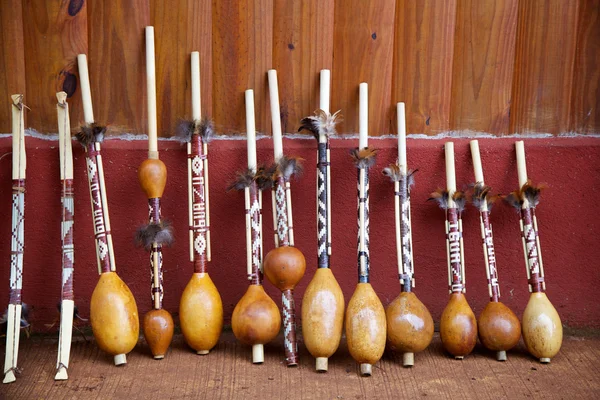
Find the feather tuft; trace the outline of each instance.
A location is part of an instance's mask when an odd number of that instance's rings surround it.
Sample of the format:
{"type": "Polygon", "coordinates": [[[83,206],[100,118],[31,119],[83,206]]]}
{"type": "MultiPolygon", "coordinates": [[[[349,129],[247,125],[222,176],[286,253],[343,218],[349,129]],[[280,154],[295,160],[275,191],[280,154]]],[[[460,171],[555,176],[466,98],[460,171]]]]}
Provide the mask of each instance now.
{"type": "Polygon", "coordinates": [[[227,189],[228,191],[235,190],[241,191],[251,186],[252,182],[256,182],[259,190],[263,190],[271,188],[273,184],[273,176],[275,172],[276,166],[274,165],[268,168],[259,167],[256,173],[252,170],[248,169],[243,172],[239,172],[234,182],[231,183],[227,189]]]}
{"type": "Polygon", "coordinates": [[[243,190],[251,185],[254,179],[254,174],[253,170],[248,169],[242,172],[238,172],[235,180],[231,183],[227,189],[228,191],[235,190],[239,190],[237,191],[243,190]]]}
{"type": "Polygon", "coordinates": [[[176,130],[176,136],[179,141],[183,143],[188,143],[190,142],[195,129],[196,124],[194,120],[186,120],[182,119],[177,123],[176,130]]]}
{"type": "Polygon", "coordinates": [[[351,150],[350,153],[357,168],[361,169],[362,168],[370,168],[375,165],[376,161],[377,150],[372,148],[368,148],[360,149],[356,148],[351,150]]]}
{"type": "Polygon", "coordinates": [[[528,180],[521,189],[521,194],[522,198],[527,199],[531,207],[535,208],[539,203],[541,191],[547,187],[547,185],[542,183],[536,186],[532,184],[531,180],[528,180]]]}
{"type": "Polygon", "coordinates": [[[156,243],[160,246],[166,245],[169,246],[173,243],[174,239],[170,222],[162,221],[159,223],[152,223],[139,227],[135,235],[135,240],[138,246],[143,246],[146,250],[150,250],[153,244],[156,243]]]}
{"type": "Polygon", "coordinates": [[[542,183],[536,186],[532,184],[529,179],[520,189],[515,191],[504,197],[505,201],[520,211],[522,207],[525,200],[527,200],[531,208],[535,208],[539,203],[541,191],[547,187],[547,185],[542,183]]]}
{"type": "Polygon", "coordinates": [[[82,125],[80,131],[76,135],[77,139],[84,148],[91,144],[96,142],[100,143],[103,141],[105,133],[107,129],[107,126],[102,126],[94,122],[89,124],[82,125]]]}
{"type": "Polygon", "coordinates": [[[521,195],[519,190],[511,192],[508,196],[504,196],[504,200],[510,205],[517,209],[519,211],[521,210],[523,202],[521,195]]]}
{"type": "Polygon", "coordinates": [[[448,201],[449,195],[448,191],[444,189],[439,188],[434,192],[430,193],[430,197],[427,201],[432,200],[436,201],[441,209],[446,210],[448,209],[448,201]]]}
{"type": "Polygon", "coordinates": [[[207,117],[204,117],[197,126],[198,132],[198,133],[201,137],[205,143],[211,142],[210,141],[215,135],[214,126],[213,121],[207,117]]]}
{"type": "Polygon", "coordinates": [[[274,178],[277,168],[275,164],[269,167],[259,167],[256,173],[254,178],[257,184],[259,190],[265,190],[269,189],[273,187],[274,178]]]}
{"type": "Polygon", "coordinates": [[[324,110],[319,109],[315,111],[313,116],[306,117],[301,120],[301,125],[297,132],[299,132],[305,129],[313,133],[314,137],[318,140],[320,135],[324,135],[328,137],[336,134],[335,125],[339,122],[343,120],[339,110],[332,115],[324,110]]]}
{"type": "Polygon", "coordinates": [[[302,158],[298,157],[290,157],[283,155],[278,161],[276,167],[276,174],[282,175],[285,181],[289,181],[292,175],[299,176],[302,172],[303,169],[301,164],[302,158]]]}
{"type": "Polygon", "coordinates": [[[490,212],[495,202],[499,199],[500,195],[494,195],[492,196],[488,194],[491,190],[491,187],[486,185],[481,182],[476,183],[471,185],[472,187],[472,192],[470,198],[470,200],[476,208],[481,209],[485,203],[487,207],[487,211],[490,212]]]}
{"type": "Polygon", "coordinates": [[[455,193],[454,191],[452,198],[456,205],[458,212],[461,213],[464,211],[466,203],[466,197],[465,192],[461,191],[456,191],[455,193]]]}
{"type": "Polygon", "coordinates": [[[408,189],[414,185],[414,175],[418,170],[408,170],[406,175],[402,174],[401,170],[397,164],[391,164],[382,170],[383,174],[389,177],[392,182],[400,182],[401,186],[406,182],[408,189]]]}

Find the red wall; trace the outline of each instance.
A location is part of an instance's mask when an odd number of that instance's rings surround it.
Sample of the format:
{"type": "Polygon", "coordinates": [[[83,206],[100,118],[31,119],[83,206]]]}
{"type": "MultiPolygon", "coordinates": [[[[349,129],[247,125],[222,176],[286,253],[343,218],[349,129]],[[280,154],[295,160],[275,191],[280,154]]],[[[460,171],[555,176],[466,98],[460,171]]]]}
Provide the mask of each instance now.
{"type": "MultiPolygon", "coordinates": [[[[577,327],[600,327],[600,303],[595,290],[600,281],[600,248],[597,236],[599,213],[596,202],[600,194],[600,140],[593,138],[526,139],[529,176],[536,182],[547,182],[550,187],[544,193],[537,213],[547,282],[547,292],[565,324],[577,327]]],[[[25,212],[24,301],[33,306],[31,317],[34,330],[43,331],[58,315],[56,306],[60,299],[60,192],[57,142],[27,137],[27,188],[25,212]]],[[[108,197],[118,273],[134,292],[141,314],[151,309],[148,254],[133,244],[133,231],[147,220],[147,202],[137,182],[137,167],[146,158],[145,141],[106,140],[103,151],[108,197]]],[[[211,210],[213,258],[209,271],[223,298],[227,323],[235,305],[246,289],[243,194],[225,191],[236,171],[245,168],[247,144],[242,140],[215,140],[210,146],[211,210]]],[[[409,166],[419,169],[412,198],[414,255],[416,272],[416,292],[437,321],[448,299],[443,211],[427,199],[430,192],[445,184],[443,140],[409,139],[409,166]]],[[[371,231],[372,283],[385,306],[399,293],[394,233],[393,186],[379,171],[396,158],[396,141],[391,139],[371,140],[371,146],[381,149],[371,177],[371,231]]],[[[164,251],[165,309],[177,313],[180,295],[192,272],[192,266],[188,259],[187,214],[187,178],[185,150],[178,142],[160,141],[161,158],[167,165],[169,177],[162,204],[163,216],[173,221],[177,242],[164,251]]],[[[347,150],[357,145],[357,140],[332,140],[333,269],[348,302],[356,282],[356,174],[347,150]]],[[[517,213],[506,204],[499,204],[491,211],[503,301],[520,316],[529,298],[517,213]]],[[[306,275],[296,290],[297,305],[316,267],[315,180],[316,145],[314,140],[286,140],[283,145],[287,154],[299,155],[305,159],[305,175],[292,184],[296,243],[308,260],[306,275]]],[[[85,317],[89,314],[89,299],[98,279],[83,149],[74,143],[75,185],[75,289],[76,303],[85,317]]],[[[477,211],[470,205],[464,217],[467,298],[477,315],[482,310],[488,298],[477,211]]],[[[518,188],[513,138],[480,139],[486,183],[502,194],[518,188]]],[[[4,308],[8,299],[11,217],[11,155],[0,158],[0,302],[4,308]]],[[[455,139],[458,187],[463,187],[474,180],[467,139],[455,139]]],[[[271,202],[267,193],[264,204],[265,253],[273,247],[271,202]]],[[[272,141],[265,139],[258,142],[259,162],[272,160],[272,141]]],[[[0,156],[11,151],[11,138],[0,138],[0,156]]],[[[266,282],[267,291],[280,303],[279,291],[266,282]]]]}

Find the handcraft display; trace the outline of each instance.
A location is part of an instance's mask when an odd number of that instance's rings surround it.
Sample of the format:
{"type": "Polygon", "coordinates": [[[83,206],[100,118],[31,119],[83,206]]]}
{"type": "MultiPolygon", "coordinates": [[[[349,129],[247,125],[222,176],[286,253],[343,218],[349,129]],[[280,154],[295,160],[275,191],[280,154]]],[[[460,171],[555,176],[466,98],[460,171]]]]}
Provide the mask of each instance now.
{"type": "Polygon", "coordinates": [[[358,249],[357,253],[358,273],[358,283],[346,309],[345,325],[348,348],[351,355],[360,365],[360,374],[369,377],[372,373],[372,366],[382,357],[386,342],[386,317],[384,308],[379,298],[370,284],[369,219],[369,169],[375,165],[376,150],[368,147],[368,88],[367,83],[361,83],[359,99],[359,146],[351,152],[352,157],[358,171],[358,208],[358,249]]]}
{"type": "Polygon", "coordinates": [[[314,116],[307,117],[302,120],[300,130],[306,129],[312,133],[317,141],[317,169],[316,192],[317,232],[317,244],[318,266],[313,278],[310,282],[305,291],[302,302],[302,330],[304,343],[311,355],[316,358],[316,371],[325,373],[328,369],[328,360],[337,350],[342,336],[345,304],[342,290],[331,270],[331,196],[330,171],[331,167],[329,141],[330,137],[336,134],[335,126],[340,117],[338,112],[331,115],[329,109],[330,87],[330,70],[320,70],[320,92],[319,107],[314,116]]]}
{"type": "Polygon", "coordinates": [[[527,276],[531,295],[522,317],[522,332],[524,341],[528,351],[542,363],[549,363],[554,356],[558,353],[562,344],[563,330],[559,315],[545,293],[545,283],[537,220],[535,213],[543,185],[534,186],[528,178],[523,140],[515,143],[517,162],[519,189],[507,196],[506,200],[520,212],[520,225],[527,276]]]}
{"type": "Polygon", "coordinates": [[[269,70],[268,75],[270,95],[274,150],[274,165],[269,173],[272,183],[272,193],[273,219],[275,235],[275,248],[266,254],[263,264],[264,274],[271,283],[282,291],[282,305],[284,332],[284,343],[286,366],[298,366],[298,351],[296,337],[295,306],[293,290],[305,273],[306,263],[304,256],[294,245],[291,190],[290,185],[291,177],[299,172],[300,167],[298,158],[284,156],[283,149],[277,78],[276,70],[269,70]]]}
{"type": "Polygon", "coordinates": [[[234,334],[239,341],[252,347],[252,361],[256,364],[264,363],[264,345],[274,339],[279,332],[281,324],[281,317],[276,304],[267,294],[262,285],[263,272],[262,267],[263,254],[262,245],[262,219],[261,215],[262,203],[262,194],[261,190],[271,184],[270,177],[265,176],[264,170],[257,170],[256,147],[256,138],[254,114],[254,95],[252,90],[246,90],[245,94],[248,159],[248,167],[246,171],[240,174],[237,180],[230,188],[244,191],[246,211],[247,278],[251,282],[246,292],[234,309],[231,322],[234,334]]]}
{"type": "Polygon", "coordinates": [[[154,29],[151,25],[145,28],[146,36],[146,66],[147,88],[148,122],[148,158],[142,162],[138,170],[138,177],[142,189],[148,198],[149,216],[149,223],[137,230],[136,237],[138,244],[143,245],[150,253],[151,289],[152,309],[145,314],[143,320],[143,334],[155,360],[164,358],[173,337],[174,325],[171,314],[162,307],[164,292],[162,263],[163,265],[162,246],[171,244],[173,240],[170,224],[166,223],[162,220],[160,200],[167,182],[167,169],[165,165],[159,158],[157,134],[157,114],[154,39],[154,29]]]}
{"type": "Polygon", "coordinates": [[[179,314],[181,329],[187,344],[200,355],[208,354],[217,343],[221,334],[223,325],[223,306],[221,297],[207,270],[207,266],[211,259],[210,215],[208,160],[208,144],[214,134],[212,122],[206,118],[202,118],[201,107],[200,76],[200,60],[198,52],[191,52],[192,121],[183,121],[179,124],[178,133],[181,140],[187,145],[188,200],[189,252],[194,271],[182,294],[179,307],[179,314]]]}
{"type": "Polygon", "coordinates": [[[500,300],[500,292],[492,227],[490,217],[491,208],[496,198],[489,195],[491,188],[485,184],[481,159],[477,140],[472,140],[470,143],[475,179],[472,198],[473,205],[478,208],[480,216],[480,225],[486,271],[490,300],[480,315],[478,321],[478,332],[481,343],[488,349],[496,352],[497,361],[503,361],[507,359],[506,351],[516,346],[521,336],[521,325],[515,314],[505,305],[500,300]]]}
{"type": "Polygon", "coordinates": [[[22,302],[24,237],[24,211],[26,168],[25,137],[24,132],[24,113],[23,94],[13,94],[11,98],[12,128],[12,214],[9,301],[7,315],[6,347],[3,383],[10,383],[16,381],[16,374],[19,370],[17,365],[22,314],[26,309],[22,302]]]}
{"type": "Polygon", "coordinates": [[[414,353],[424,351],[429,345],[433,337],[434,327],[432,316],[424,304],[420,301],[412,290],[415,284],[410,201],[410,189],[414,182],[415,170],[408,170],[407,163],[406,132],[405,107],[404,103],[397,103],[398,125],[398,159],[396,164],[392,164],[383,170],[384,174],[388,176],[394,184],[395,200],[395,217],[398,275],[401,287],[401,294],[390,303],[386,311],[387,329],[387,339],[393,349],[403,354],[403,366],[408,367],[414,366],[414,353]]]}
{"type": "Polygon", "coordinates": [[[126,363],[126,354],[132,350],[137,343],[139,335],[139,318],[136,302],[129,288],[116,273],[116,267],[110,221],[108,211],[107,196],[101,152],[101,143],[104,137],[106,128],[96,123],[94,118],[86,54],[81,54],[77,56],[83,104],[85,124],[77,135],[77,138],[84,148],[86,153],[86,165],[92,212],[98,269],[100,277],[91,297],[90,306],[90,316],[93,333],[99,347],[104,351],[114,356],[114,365],[121,365],[126,363]]]}
{"type": "Polygon", "coordinates": [[[69,117],[69,107],[66,101],[68,95],[64,92],[56,93],[57,101],[57,115],[59,139],[60,180],[62,213],[61,217],[62,261],[62,278],[60,312],[60,327],[55,380],[67,380],[73,327],[73,319],[75,315],[73,275],[74,277],[74,245],[73,240],[74,218],[73,163],[70,122],[69,117]]]}
{"type": "Polygon", "coordinates": [[[477,341],[477,324],[475,316],[464,295],[466,289],[462,218],[466,200],[464,193],[456,190],[456,183],[454,153],[454,144],[450,142],[445,142],[446,190],[439,190],[431,195],[445,211],[446,217],[445,225],[447,250],[448,274],[450,299],[441,316],[440,323],[440,336],[445,350],[457,359],[462,359],[472,351],[477,341]]]}

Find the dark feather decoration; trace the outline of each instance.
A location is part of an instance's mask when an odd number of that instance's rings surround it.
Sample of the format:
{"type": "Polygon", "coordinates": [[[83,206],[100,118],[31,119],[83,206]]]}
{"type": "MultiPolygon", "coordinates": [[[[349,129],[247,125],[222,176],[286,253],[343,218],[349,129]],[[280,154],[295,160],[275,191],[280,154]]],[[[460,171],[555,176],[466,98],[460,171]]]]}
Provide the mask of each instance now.
{"type": "Polygon", "coordinates": [[[250,186],[252,182],[256,182],[259,189],[263,190],[271,188],[273,184],[273,178],[276,168],[275,164],[269,168],[259,167],[256,173],[249,169],[237,174],[237,178],[230,185],[227,190],[227,191],[235,190],[241,191],[250,186]]]}
{"type": "Polygon", "coordinates": [[[522,207],[524,201],[526,198],[531,208],[532,207],[535,208],[539,203],[541,191],[547,187],[547,185],[542,183],[536,186],[532,184],[529,179],[519,190],[515,191],[504,197],[505,201],[520,211],[522,207]]]}
{"type": "Polygon", "coordinates": [[[243,172],[237,173],[236,179],[231,183],[227,189],[228,191],[235,190],[239,191],[243,190],[251,185],[255,177],[254,171],[248,169],[243,172]]]}
{"type": "Polygon", "coordinates": [[[292,175],[296,175],[297,176],[301,175],[303,169],[301,163],[302,159],[299,157],[289,157],[284,155],[278,160],[276,168],[276,173],[282,175],[285,181],[289,181],[292,175]]]}
{"type": "Polygon", "coordinates": [[[257,184],[259,190],[264,190],[271,189],[273,186],[274,176],[277,169],[277,165],[273,165],[270,167],[259,167],[256,173],[254,178],[257,184]]]}
{"type": "Polygon", "coordinates": [[[377,151],[376,149],[371,148],[367,148],[361,149],[356,148],[350,151],[350,153],[357,168],[361,169],[362,168],[371,168],[375,164],[377,151]]]}
{"type": "Polygon", "coordinates": [[[402,174],[399,167],[395,164],[390,164],[388,167],[383,169],[382,172],[385,175],[389,177],[392,182],[400,182],[401,186],[406,179],[407,183],[408,189],[414,185],[414,175],[418,170],[408,170],[406,175],[402,174]]]}
{"type": "Polygon", "coordinates": [[[430,196],[431,196],[428,200],[432,200],[436,201],[441,209],[446,210],[448,209],[448,204],[449,192],[444,189],[438,188],[436,191],[431,193],[430,196]]]}
{"type": "Polygon", "coordinates": [[[462,191],[456,191],[455,193],[454,191],[452,198],[455,203],[459,213],[461,213],[464,211],[466,203],[466,196],[464,192],[462,191]]]}
{"type": "Polygon", "coordinates": [[[523,202],[522,199],[521,194],[519,190],[512,192],[508,195],[504,197],[504,199],[507,203],[515,208],[519,211],[521,210],[523,202]]]}
{"type": "Polygon", "coordinates": [[[472,185],[472,190],[471,201],[473,205],[479,209],[485,204],[487,207],[488,212],[490,212],[493,205],[497,200],[499,196],[498,195],[490,196],[489,193],[491,191],[491,187],[479,182],[472,185]]]}
{"type": "Polygon", "coordinates": [[[203,141],[208,143],[214,135],[214,126],[212,121],[208,117],[204,117],[201,121],[189,120],[179,120],[176,130],[176,137],[182,142],[187,143],[191,141],[192,135],[196,133],[199,134],[203,141]]]}
{"type": "Polygon", "coordinates": [[[299,132],[305,129],[311,131],[318,141],[320,133],[329,137],[336,134],[335,125],[342,120],[339,110],[332,115],[320,109],[315,111],[313,116],[306,117],[301,120],[301,125],[297,132],[299,132]]]}
{"type": "Polygon", "coordinates": [[[542,183],[536,186],[532,184],[531,180],[528,180],[521,189],[521,194],[523,198],[527,199],[531,207],[535,208],[539,203],[541,191],[547,187],[547,185],[542,183]]]}
{"type": "Polygon", "coordinates": [[[189,143],[195,130],[196,125],[194,120],[183,120],[183,119],[178,122],[176,129],[176,138],[183,143],[189,143]]]}
{"type": "Polygon", "coordinates": [[[88,145],[95,142],[102,142],[107,128],[106,126],[102,126],[96,123],[92,123],[90,124],[86,124],[81,126],[81,130],[75,135],[77,139],[84,148],[87,148],[88,145]]]}
{"type": "Polygon", "coordinates": [[[159,223],[152,223],[139,227],[135,235],[135,239],[138,246],[143,246],[146,250],[150,250],[153,244],[156,243],[161,246],[165,245],[169,246],[173,243],[174,239],[170,222],[162,221],[159,223]]]}

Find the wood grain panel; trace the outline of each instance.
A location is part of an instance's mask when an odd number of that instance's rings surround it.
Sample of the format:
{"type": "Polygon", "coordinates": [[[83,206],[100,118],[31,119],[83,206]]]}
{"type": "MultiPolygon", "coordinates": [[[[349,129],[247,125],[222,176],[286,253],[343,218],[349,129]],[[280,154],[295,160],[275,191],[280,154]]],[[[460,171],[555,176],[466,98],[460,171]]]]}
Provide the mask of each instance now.
{"type": "Polygon", "coordinates": [[[393,53],[395,0],[379,0],[367,1],[353,0],[349,1],[338,0],[335,2],[334,53],[332,80],[331,111],[341,109],[344,119],[337,131],[341,133],[358,133],[358,114],[359,84],[366,81],[369,85],[369,135],[375,136],[391,132],[391,111],[392,57],[393,53]]]}
{"type": "Polygon", "coordinates": [[[539,132],[557,134],[568,130],[573,77],[573,68],[575,53],[579,2],[558,0],[530,0],[519,2],[514,79],[513,79],[510,132],[515,133],[539,132]]]}
{"type": "Polygon", "coordinates": [[[212,116],[212,5],[210,1],[180,0],[165,2],[161,0],[150,0],[151,22],[155,28],[156,74],[157,80],[158,130],[159,136],[172,136],[177,122],[180,118],[191,118],[191,86],[190,53],[194,51],[200,51],[200,61],[202,113],[208,116],[212,116]]]}
{"type": "Polygon", "coordinates": [[[456,0],[439,1],[435,0],[414,1],[410,0],[399,0],[397,8],[394,53],[393,93],[392,98],[393,103],[404,101],[406,106],[407,132],[433,134],[449,130],[454,39],[456,16],[456,0]]]}
{"type": "Polygon", "coordinates": [[[507,134],[508,132],[513,72],[518,5],[518,0],[459,0],[457,7],[452,86],[451,121],[450,126],[451,130],[469,130],[486,132],[496,134],[507,134]]]}
{"type": "MultiPolygon", "coordinates": [[[[27,92],[26,101],[31,110],[28,114],[30,127],[44,133],[57,132],[56,92],[63,90],[67,93],[71,111],[70,116],[73,121],[82,121],[81,96],[78,88],[78,75],[76,63],[76,54],[88,52],[86,3],[79,0],[63,0],[50,2],[43,0],[28,0],[23,2],[24,35],[25,51],[25,72],[27,84],[27,92]]],[[[73,130],[78,126],[74,123],[73,130]]]]}
{"type": "Polygon", "coordinates": [[[278,72],[278,78],[282,125],[283,132],[294,132],[298,129],[300,119],[312,113],[318,107],[319,91],[319,73],[321,69],[331,69],[333,61],[334,0],[315,0],[295,1],[275,0],[274,9],[273,56],[273,66],[278,72]]]}
{"type": "Polygon", "coordinates": [[[273,0],[242,0],[235,2],[213,0],[213,107],[215,126],[218,132],[233,134],[245,131],[245,118],[244,93],[246,89],[254,89],[256,128],[258,132],[269,133],[271,129],[268,95],[267,72],[272,66],[273,24],[273,0]]]}
{"type": "Polygon", "coordinates": [[[580,133],[600,133],[600,0],[582,0],[580,4],[577,34],[577,47],[575,59],[571,112],[571,130],[580,133]]]}
{"type": "Polygon", "coordinates": [[[144,29],[150,22],[148,0],[119,0],[115,1],[95,1],[89,2],[88,12],[90,41],[89,45],[88,60],[95,120],[100,123],[109,124],[111,131],[115,133],[124,132],[136,134],[147,133],[145,58],[145,38],[144,29]]]}
{"type": "MultiPolygon", "coordinates": [[[[8,0],[0,2],[0,133],[11,133],[11,102],[10,98],[11,94],[26,93],[23,28],[22,9],[20,0],[8,0]]],[[[24,102],[28,102],[27,96],[24,102]]],[[[28,122],[27,118],[26,127],[28,122]]]]}

